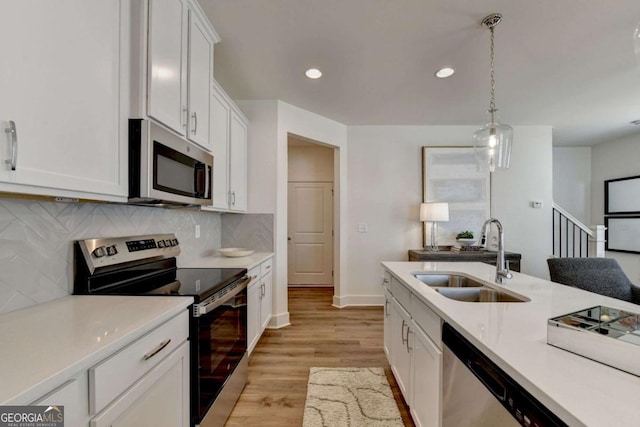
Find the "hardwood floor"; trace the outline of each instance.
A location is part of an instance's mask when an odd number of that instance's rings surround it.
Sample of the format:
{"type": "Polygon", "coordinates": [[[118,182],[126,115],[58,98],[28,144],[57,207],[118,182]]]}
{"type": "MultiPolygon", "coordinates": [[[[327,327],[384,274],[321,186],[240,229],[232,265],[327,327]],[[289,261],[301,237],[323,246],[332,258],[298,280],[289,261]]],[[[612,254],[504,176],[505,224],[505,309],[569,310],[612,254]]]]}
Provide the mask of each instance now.
{"type": "Polygon", "coordinates": [[[227,427],[240,426],[283,426],[296,427],[302,424],[308,377],[309,367],[384,367],[406,427],[414,425],[389,368],[383,348],[383,307],[354,307],[339,309],[331,307],[333,288],[289,288],[289,306],[291,326],[275,330],[266,330],[250,358],[248,382],[226,425],[227,427]]]}

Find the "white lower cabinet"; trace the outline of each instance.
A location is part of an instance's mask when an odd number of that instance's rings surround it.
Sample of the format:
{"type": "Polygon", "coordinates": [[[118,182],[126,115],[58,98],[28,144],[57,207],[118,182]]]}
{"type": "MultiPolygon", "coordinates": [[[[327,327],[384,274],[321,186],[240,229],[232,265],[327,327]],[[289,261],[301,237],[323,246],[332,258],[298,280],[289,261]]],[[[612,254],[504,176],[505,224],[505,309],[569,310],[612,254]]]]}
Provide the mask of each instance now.
{"type": "Polygon", "coordinates": [[[392,297],[390,292],[385,288],[385,294],[384,317],[384,348],[385,354],[388,360],[390,358],[391,336],[391,306],[392,297]]]}
{"type": "Polygon", "coordinates": [[[272,317],[272,259],[268,259],[248,272],[251,282],[248,287],[247,306],[247,343],[248,353],[251,354],[265,329],[268,325],[272,317]]]}
{"type": "Polygon", "coordinates": [[[411,401],[410,412],[417,427],[439,426],[441,416],[442,352],[414,322],[411,323],[410,337],[412,353],[412,365],[411,401]]]}
{"type": "Polygon", "coordinates": [[[441,321],[439,317],[406,287],[393,277],[390,282],[393,286],[385,286],[385,321],[384,335],[385,351],[395,378],[416,425],[420,427],[441,427],[442,376],[441,321]]]}
{"type": "Polygon", "coordinates": [[[90,427],[99,427],[189,427],[189,342],[184,342],[181,346],[163,360],[128,389],[91,421],[90,427]]]}
{"type": "Polygon", "coordinates": [[[85,372],[67,381],[49,393],[32,403],[32,405],[60,406],[64,406],[64,417],[65,425],[72,426],[84,426],[88,425],[89,414],[87,393],[88,383],[86,372],[85,372]]]}
{"type": "Polygon", "coordinates": [[[399,303],[394,297],[391,302],[391,368],[400,389],[407,402],[409,404],[411,367],[411,355],[408,340],[410,322],[411,322],[409,314],[399,303]]]}
{"type": "Polygon", "coordinates": [[[60,385],[34,401],[32,405],[64,406],[64,420],[66,426],[75,427],[190,427],[190,351],[188,339],[189,327],[189,311],[184,311],[125,346],[118,349],[90,368],[81,371],[63,381],[60,385]]]}

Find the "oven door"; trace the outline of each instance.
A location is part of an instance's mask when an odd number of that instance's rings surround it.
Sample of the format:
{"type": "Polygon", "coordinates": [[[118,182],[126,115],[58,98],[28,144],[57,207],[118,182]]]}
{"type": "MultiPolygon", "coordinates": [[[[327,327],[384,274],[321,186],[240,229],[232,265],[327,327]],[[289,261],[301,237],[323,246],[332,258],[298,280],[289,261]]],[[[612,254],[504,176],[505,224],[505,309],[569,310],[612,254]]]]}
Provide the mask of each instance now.
{"type": "Polygon", "coordinates": [[[195,425],[205,426],[223,425],[246,383],[247,375],[247,286],[251,279],[245,278],[225,288],[228,292],[217,301],[194,305],[194,329],[192,333],[192,413],[195,425]]]}

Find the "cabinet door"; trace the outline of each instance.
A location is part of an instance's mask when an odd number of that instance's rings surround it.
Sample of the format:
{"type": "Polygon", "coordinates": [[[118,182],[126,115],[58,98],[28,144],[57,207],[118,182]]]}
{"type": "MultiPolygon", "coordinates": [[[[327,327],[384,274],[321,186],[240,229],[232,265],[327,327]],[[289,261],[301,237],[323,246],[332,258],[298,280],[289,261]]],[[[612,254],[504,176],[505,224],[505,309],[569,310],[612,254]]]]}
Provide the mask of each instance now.
{"type": "Polygon", "coordinates": [[[190,422],[189,403],[189,342],[185,342],[150,371],[91,421],[91,427],[138,427],[143,426],[166,427],[188,427],[190,422]]]}
{"type": "Polygon", "coordinates": [[[228,167],[229,163],[229,128],[231,108],[223,96],[214,85],[212,89],[211,106],[211,130],[212,152],[214,159],[213,181],[212,192],[213,201],[212,208],[227,210],[229,209],[229,171],[228,167]]]}
{"type": "Polygon", "coordinates": [[[31,404],[33,405],[64,406],[64,417],[65,425],[72,426],[86,426],[88,423],[88,382],[86,370],[76,377],[71,379],[41,398],[31,404]]]}
{"type": "Polygon", "coordinates": [[[439,427],[441,423],[442,356],[442,352],[415,323],[412,323],[410,336],[412,352],[412,371],[410,409],[412,417],[418,427],[439,427]]]}
{"type": "Polygon", "coordinates": [[[262,292],[261,281],[257,280],[252,280],[247,293],[247,334],[248,352],[251,353],[258,341],[261,331],[261,298],[262,292]]]}
{"type": "Polygon", "coordinates": [[[262,289],[261,312],[261,331],[263,331],[267,326],[272,316],[272,273],[270,272],[262,277],[262,289]]]}
{"type": "Polygon", "coordinates": [[[410,403],[410,391],[409,387],[410,383],[411,359],[409,348],[408,340],[410,324],[411,320],[409,315],[403,307],[399,304],[395,298],[391,299],[391,324],[392,332],[391,353],[392,357],[391,368],[400,389],[406,401],[410,403]]]}
{"type": "Polygon", "coordinates": [[[238,114],[232,110],[230,126],[230,189],[231,195],[230,206],[230,210],[235,211],[246,211],[247,207],[247,125],[238,114]]]}
{"type": "MultiPolygon", "coordinates": [[[[130,45],[129,0],[90,2],[83,0],[52,2],[47,0],[15,1],[2,2],[2,24],[0,28],[3,64],[0,68],[0,180],[0,191],[25,192],[35,194],[58,195],[53,189],[67,190],[122,197],[126,197],[126,156],[128,101],[127,97],[129,72],[127,59],[130,45]],[[11,122],[15,122],[17,143],[4,130],[11,122]],[[33,186],[22,189],[14,184],[33,186]],[[16,167],[13,171],[7,160],[16,167]]],[[[115,200],[97,195],[98,199],[115,200]]]]}
{"type": "Polygon", "coordinates": [[[181,135],[185,135],[187,123],[187,81],[186,77],[187,57],[187,36],[188,14],[187,7],[182,0],[149,0],[148,58],[148,74],[147,115],[161,122],[181,135]]]}
{"type": "Polygon", "coordinates": [[[385,289],[384,322],[384,350],[386,355],[389,362],[391,361],[391,345],[392,341],[391,316],[391,301],[392,297],[389,291],[385,289]]]}
{"type": "Polygon", "coordinates": [[[188,139],[210,150],[210,88],[213,75],[213,41],[208,36],[203,22],[193,13],[189,13],[189,49],[188,84],[189,122],[187,135],[188,139]]]}

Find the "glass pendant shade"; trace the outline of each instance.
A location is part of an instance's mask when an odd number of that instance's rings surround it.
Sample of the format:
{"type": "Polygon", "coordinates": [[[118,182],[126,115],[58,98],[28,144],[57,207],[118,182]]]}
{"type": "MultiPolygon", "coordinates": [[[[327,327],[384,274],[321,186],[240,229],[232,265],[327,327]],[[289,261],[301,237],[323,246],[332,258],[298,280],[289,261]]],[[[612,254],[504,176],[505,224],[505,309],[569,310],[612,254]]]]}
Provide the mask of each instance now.
{"type": "Polygon", "coordinates": [[[477,171],[484,171],[488,169],[491,172],[495,172],[496,168],[509,168],[511,159],[511,151],[513,136],[513,129],[509,125],[500,123],[493,119],[475,132],[473,136],[473,141],[477,167],[477,171]]]}
{"type": "Polygon", "coordinates": [[[635,29],[633,36],[634,51],[636,59],[639,67],[640,65],[640,23],[638,23],[638,25],[635,29]]]}

